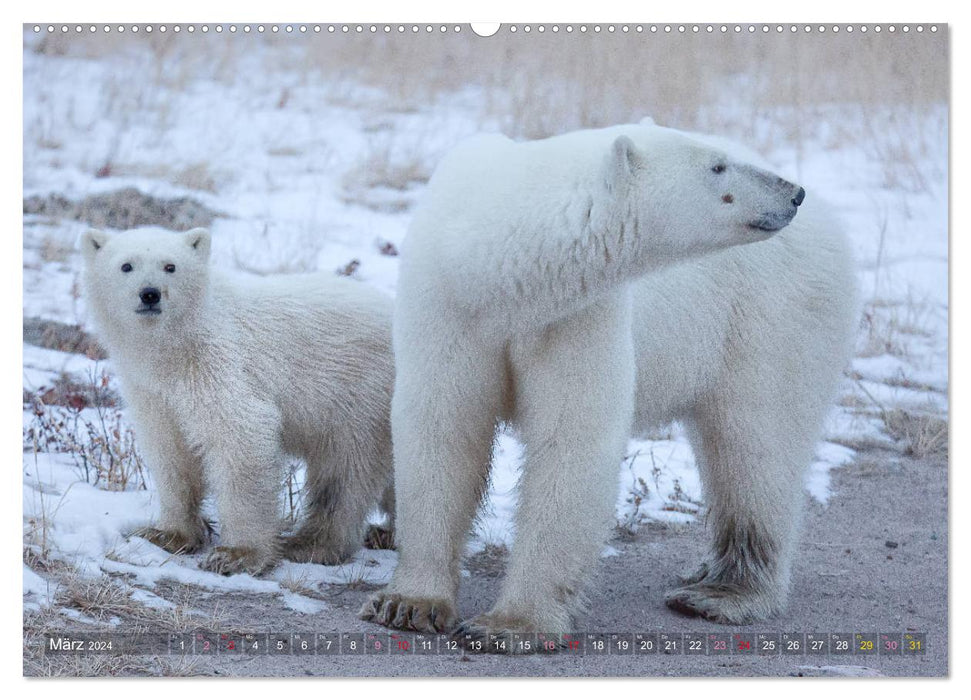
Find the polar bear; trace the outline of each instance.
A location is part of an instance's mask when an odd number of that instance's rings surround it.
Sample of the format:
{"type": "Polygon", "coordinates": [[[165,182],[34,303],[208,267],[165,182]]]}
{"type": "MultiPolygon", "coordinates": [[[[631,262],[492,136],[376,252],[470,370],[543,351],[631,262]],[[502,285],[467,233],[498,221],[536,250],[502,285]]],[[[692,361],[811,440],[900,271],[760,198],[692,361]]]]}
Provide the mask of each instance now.
{"type": "Polygon", "coordinates": [[[521,144],[497,136],[477,137],[446,156],[432,179],[405,241],[395,312],[396,385],[392,404],[399,561],[390,584],[363,605],[361,617],[389,626],[424,631],[454,631],[460,554],[489,475],[491,448],[497,421],[513,425],[525,445],[513,549],[493,610],[461,623],[458,632],[568,632],[582,603],[584,585],[614,522],[619,466],[628,438],[677,419],[685,424],[702,474],[712,533],[710,558],[666,598],[668,606],[726,624],[759,620],[783,610],[799,526],[803,475],[850,350],[854,327],[854,272],[843,235],[822,204],[806,198],[804,190],[720,145],[662,127],[635,125],[577,132],[521,144]]]}
{"type": "Polygon", "coordinates": [[[214,490],[220,526],[219,541],[202,566],[217,573],[261,573],[273,565],[281,554],[279,504],[285,455],[303,458],[307,465],[307,519],[297,533],[282,542],[282,553],[292,560],[334,564],[347,560],[364,543],[367,513],[380,504],[389,515],[394,514],[389,414],[394,372],[391,345],[392,301],[383,294],[329,274],[281,275],[245,281],[209,268],[210,234],[202,228],[180,234],[144,229],[111,235],[93,229],[82,236],[84,296],[98,333],[120,378],[128,412],[135,425],[138,443],[157,482],[160,504],[160,521],[137,533],[169,551],[191,553],[203,546],[208,531],[199,509],[207,486],[214,490]]]}

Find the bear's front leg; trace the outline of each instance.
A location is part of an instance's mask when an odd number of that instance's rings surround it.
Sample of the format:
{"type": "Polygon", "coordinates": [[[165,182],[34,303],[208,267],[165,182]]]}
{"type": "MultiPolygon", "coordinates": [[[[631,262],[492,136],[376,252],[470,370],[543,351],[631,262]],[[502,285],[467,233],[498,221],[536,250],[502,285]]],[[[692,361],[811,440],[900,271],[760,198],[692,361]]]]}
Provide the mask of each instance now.
{"type": "Polygon", "coordinates": [[[245,572],[256,575],[266,572],[276,564],[279,558],[281,526],[278,509],[278,494],[282,471],[283,457],[279,440],[279,418],[274,407],[255,403],[246,403],[241,396],[235,406],[247,406],[246,422],[241,424],[214,414],[210,419],[203,464],[214,488],[220,525],[219,544],[202,563],[203,569],[226,575],[245,572]]]}
{"type": "Polygon", "coordinates": [[[628,436],[633,412],[634,364],[629,309],[625,294],[600,303],[546,330],[533,340],[515,344],[512,355],[516,384],[515,423],[524,442],[526,457],[521,478],[515,541],[496,604],[491,611],[464,622],[459,631],[483,637],[489,632],[531,632],[560,634],[572,630],[589,575],[596,566],[613,522],[618,489],[617,475],[628,436]]]}
{"type": "Polygon", "coordinates": [[[135,425],[137,442],[155,482],[160,508],[159,520],[155,525],[139,528],[131,533],[175,554],[192,554],[202,548],[211,532],[211,527],[200,515],[200,507],[204,493],[201,459],[188,448],[179,427],[165,408],[149,400],[133,386],[125,395],[129,417],[135,425]]]}
{"type": "Polygon", "coordinates": [[[400,557],[390,584],[367,601],[359,613],[363,619],[396,628],[432,633],[449,631],[457,620],[456,598],[459,578],[459,561],[473,517],[487,483],[496,420],[500,410],[500,392],[504,382],[500,352],[479,339],[462,338],[468,345],[453,341],[450,333],[425,333],[422,342],[410,338],[398,344],[396,388],[392,404],[392,425],[395,475],[395,541],[400,557]]]}

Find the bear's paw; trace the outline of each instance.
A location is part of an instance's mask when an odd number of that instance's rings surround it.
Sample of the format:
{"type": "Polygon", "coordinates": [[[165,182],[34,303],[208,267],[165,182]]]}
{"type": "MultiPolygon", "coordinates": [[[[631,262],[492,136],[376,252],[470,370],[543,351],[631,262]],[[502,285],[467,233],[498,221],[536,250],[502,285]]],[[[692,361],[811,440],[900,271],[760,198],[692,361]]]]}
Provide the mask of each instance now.
{"type": "Polygon", "coordinates": [[[735,585],[699,582],[671,590],[665,597],[665,604],[674,611],[689,616],[701,617],[720,624],[749,624],[763,620],[779,612],[781,607],[773,596],[760,591],[749,590],[735,585]]]}
{"type": "Polygon", "coordinates": [[[227,575],[242,573],[257,575],[261,574],[272,568],[276,562],[275,554],[262,551],[254,547],[232,546],[217,546],[201,564],[201,568],[218,574],[227,575]]]}
{"type": "Polygon", "coordinates": [[[332,538],[312,532],[294,535],[283,540],[283,557],[289,560],[300,563],[313,563],[330,566],[338,565],[350,561],[358,550],[360,545],[354,542],[346,541],[339,542],[332,538]]]}
{"type": "Polygon", "coordinates": [[[392,628],[429,633],[444,633],[455,627],[456,617],[453,605],[448,601],[441,599],[410,598],[394,593],[382,591],[372,596],[364,605],[359,613],[359,618],[392,628]]]}
{"type": "Polygon", "coordinates": [[[177,531],[165,530],[153,527],[144,527],[132,532],[131,536],[140,537],[173,554],[192,554],[200,550],[206,541],[203,535],[188,535],[177,531]]]}

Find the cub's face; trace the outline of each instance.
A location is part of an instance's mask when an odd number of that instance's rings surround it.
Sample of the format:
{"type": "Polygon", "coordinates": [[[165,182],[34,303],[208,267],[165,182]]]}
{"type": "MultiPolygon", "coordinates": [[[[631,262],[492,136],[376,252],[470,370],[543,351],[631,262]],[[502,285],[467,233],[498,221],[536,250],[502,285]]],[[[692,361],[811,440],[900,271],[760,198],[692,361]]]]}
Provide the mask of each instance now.
{"type": "Polygon", "coordinates": [[[84,234],[81,240],[84,262],[84,284],[87,304],[96,314],[99,325],[123,332],[140,332],[177,331],[188,315],[201,304],[208,280],[210,237],[206,229],[195,229],[183,234],[172,234],[146,230],[137,230],[115,235],[93,230],[84,234]]]}
{"type": "Polygon", "coordinates": [[[630,210],[640,224],[649,226],[663,252],[675,257],[692,255],[769,238],[789,224],[796,215],[806,193],[801,187],[765,170],[731,157],[728,153],[674,132],[657,130],[642,143],[621,135],[615,142],[613,148],[614,169],[620,178],[625,178],[630,210]]]}

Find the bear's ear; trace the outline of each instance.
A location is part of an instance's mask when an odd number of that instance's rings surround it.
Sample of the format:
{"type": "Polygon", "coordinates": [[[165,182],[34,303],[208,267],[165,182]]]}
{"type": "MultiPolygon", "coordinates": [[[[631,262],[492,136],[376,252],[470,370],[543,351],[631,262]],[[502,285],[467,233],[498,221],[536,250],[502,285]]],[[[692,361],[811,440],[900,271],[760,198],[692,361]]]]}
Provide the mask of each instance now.
{"type": "Polygon", "coordinates": [[[609,160],[607,180],[609,188],[613,189],[630,181],[634,173],[641,165],[643,161],[643,157],[629,137],[620,135],[612,144],[609,160]]]}
{"type": "Polygon", "coordinates": [[[208,259],[210,252],[210,240],[211,242],[210,232],[204,228],[195,228],[183,234],[184,238],[189,247],[198,253],[203,259],[208,259]]]}
{"type": "Polygon", "coordinates": [[[89,229],[80,237],[80,247],[85,259],[92,259],[107,243],[110,236],[105,232],[95,229],[89,229]]]}

